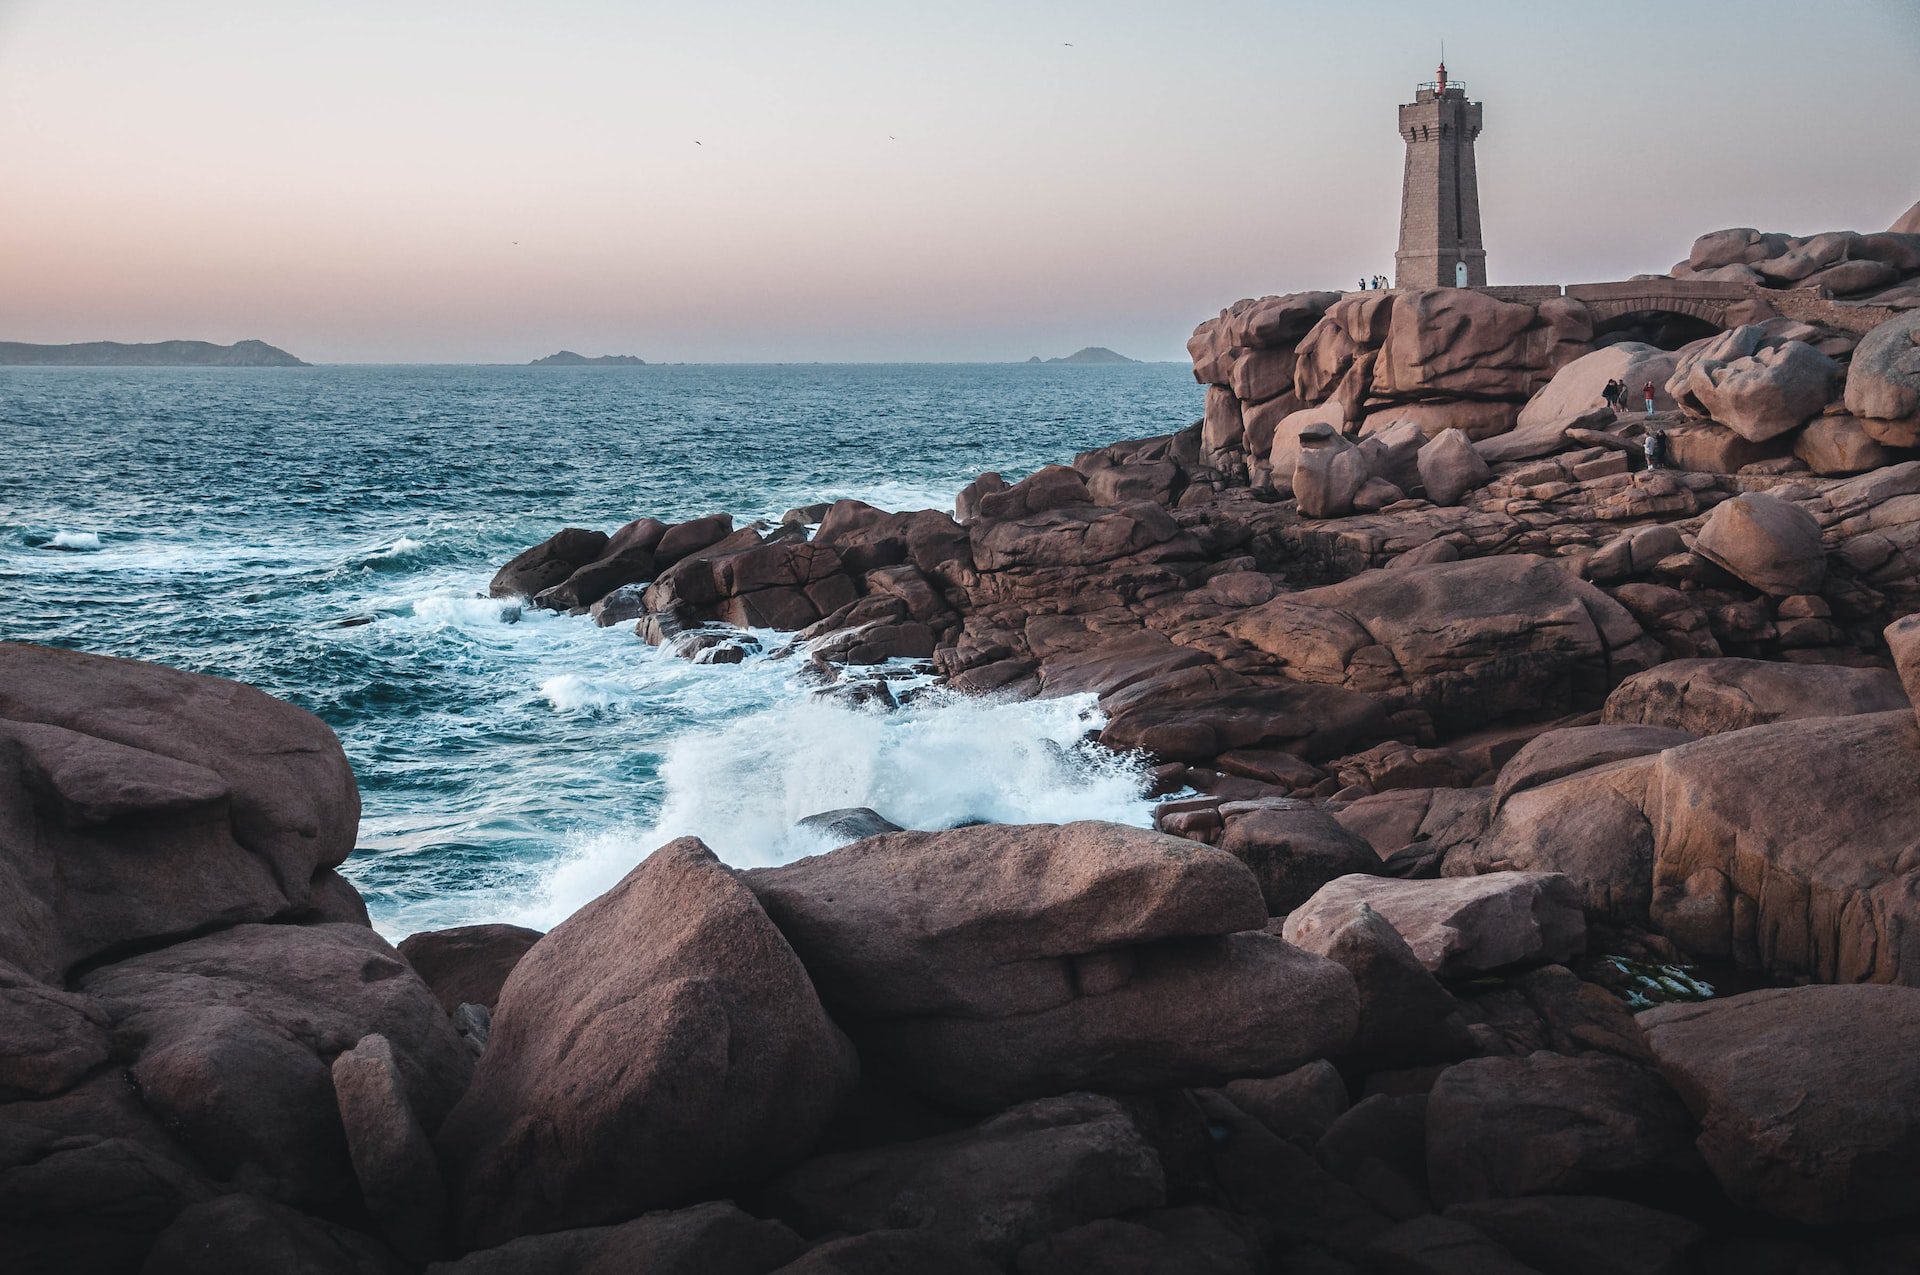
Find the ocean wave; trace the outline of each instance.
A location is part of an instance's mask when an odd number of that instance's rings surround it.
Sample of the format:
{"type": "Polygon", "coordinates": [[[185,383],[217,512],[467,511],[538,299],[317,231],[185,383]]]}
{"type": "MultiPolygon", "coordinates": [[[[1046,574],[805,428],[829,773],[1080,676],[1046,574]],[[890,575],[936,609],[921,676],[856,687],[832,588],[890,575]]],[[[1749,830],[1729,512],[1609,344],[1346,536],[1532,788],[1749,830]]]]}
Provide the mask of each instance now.
{"type": "Polygon", "coordinates": [[[540,684],[539,693],[558,712],[601,711],[626,706],[633,697],[632,689],[607,680],[598,680],[575,673],[567,673],[548,678],[540,684]]]}
{"type": "Polygon", "coordinates": [[[698,835],[726,862],[739,867],[768,866],[832,848],[817,836],[795,828],[800,819],[828,810],[865,805],[907,828],[940,829],[975,821],[1023,823],[1102,819],[1144,826],[1151,821],[1145,764],[1086,741],[1101,721],[1093,695],[1012,702],[931,692],[896,713],[857,709],[814,698],[789,701],[741,716],[716,729],[686,734],[667,742],[661,772],[667,794],[652,824],[630,823],[582,834],[550,872],[541,896],[524,913],[528,924],[553,924],[609,888],[652,850],[677,836],[698,835]]]}
{"type": "Polygon", "coordinates": [[[60,530],[55,532],[45,543],[44,548],[77,552],[91,552],[100,550],[103,546],[101,537],[98,533],[89,531],[60,530]]]}
{"type": "Polygon", "coordinates": [[[518,622],[525,616],[525,608],[521,602],[511,599],[436,592],[412,600],[408,608],[413,617],[436,624],[466,628],[518,622]]]}

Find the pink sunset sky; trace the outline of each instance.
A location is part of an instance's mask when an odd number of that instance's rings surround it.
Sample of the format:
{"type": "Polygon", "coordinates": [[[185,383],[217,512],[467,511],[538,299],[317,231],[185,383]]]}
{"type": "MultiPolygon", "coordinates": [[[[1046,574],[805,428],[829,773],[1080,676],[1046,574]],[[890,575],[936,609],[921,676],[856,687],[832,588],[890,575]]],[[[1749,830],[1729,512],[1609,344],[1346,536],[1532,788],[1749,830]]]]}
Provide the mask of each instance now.
{"type": "Polygon", "coordinates": [[[245,3],[229,0],[0,0],[0,340],[264,339],[315,361],[521,361],[562,348],[663,360],[1010,360],[1101,344],[1144,359],[1178,358],[1192,325],[1241,295],[1331,286],[1392,269],[1401,158],[1394,114],[1446,45],[1451,70],[1486,107],[1478,162],[1492,282],[1601,280],[1670,267],[1698,233],[1732,224],[1793,231],[1884,228],[1920,195],[1920,1],[1707,3],[998,3],[613,3],[609,0],[245,3]]]}

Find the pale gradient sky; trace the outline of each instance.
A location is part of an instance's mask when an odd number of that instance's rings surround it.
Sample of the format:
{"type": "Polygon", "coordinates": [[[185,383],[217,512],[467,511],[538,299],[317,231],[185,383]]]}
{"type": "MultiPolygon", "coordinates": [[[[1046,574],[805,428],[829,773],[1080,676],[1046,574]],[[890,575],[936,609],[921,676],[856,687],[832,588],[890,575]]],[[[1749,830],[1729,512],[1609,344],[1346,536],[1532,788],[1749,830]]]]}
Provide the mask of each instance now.
{"type": "Polygon", "coordinates": [[[1490,278],[1495,282],[1571,281],[1666,269],[1701,231],[1737,224],[1784,230],[1882,229],[1920,194],[1920,0],[1322,3],[1235,0],[1135,3],[645,3],[461,0],[0,0],[0,340],[265,339],[315,361],[523,361],[562,347],[663,360],[1009,359],[1104,344],[1140,358],[1177,358],[1194,323],[1243,295],[1350,283],[1392,265],[1401,159],[1394,115],[1446,39],[1451,70],[1486,107],[1479,157],[1490,278]]]}

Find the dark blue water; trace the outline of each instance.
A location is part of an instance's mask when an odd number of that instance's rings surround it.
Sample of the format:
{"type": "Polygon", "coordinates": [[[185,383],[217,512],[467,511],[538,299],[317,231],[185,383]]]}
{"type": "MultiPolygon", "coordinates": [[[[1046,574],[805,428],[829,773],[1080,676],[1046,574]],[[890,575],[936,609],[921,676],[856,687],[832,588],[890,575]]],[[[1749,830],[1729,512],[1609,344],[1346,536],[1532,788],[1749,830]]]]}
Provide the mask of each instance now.
{"type": "Polygon", "coordinates": [[[1145,817],[1135,769],[1076,747],[1092,708],[1082,700],[1022,705],[935,702],[894,715],[856,712],[812,699],[788,660],[699,667],[652,649],[631,634],[484,598],[486,581],[503,560],[564,524],[608,528],[644,513],[674,519],[717,510],[772,518],[796,504],[851,495],[891,508],[948,507],[957,488],[986,468],[1016,476],[1090,446],[1180,427],[1199,415],[1201,395],[1184,366],[820,365],[633,368],[0,369],[0,637],[146,659],[247,681],[314,711],[338,731],[360,779],[366,811],[350,871],[387,933],[500,917],[549,922],[605,887],[664,838],[693,832],[734,862],[770,862],[804,849],[789,832],[794,819],[835,806],[873,804],[907,826],[939,826],[963,818],[1145,817]]]}

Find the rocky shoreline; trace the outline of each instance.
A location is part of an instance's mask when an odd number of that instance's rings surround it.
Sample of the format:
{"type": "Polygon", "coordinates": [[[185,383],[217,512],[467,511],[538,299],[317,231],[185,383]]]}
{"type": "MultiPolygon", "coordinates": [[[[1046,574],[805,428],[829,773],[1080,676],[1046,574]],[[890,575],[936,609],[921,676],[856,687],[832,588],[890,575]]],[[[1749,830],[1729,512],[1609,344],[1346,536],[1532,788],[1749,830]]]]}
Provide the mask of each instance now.
{"type": "Polygon", "coordinates": [[[382,941],[340,867],[353,848],[360,799],[338,742],[319,720],[244,686],[145,664],[0,644],[0,1228],[10,1271],[581,1272],[1895,1272],[1920,1268],[1920,854],[1920,327],[1920,232],[1861,236],[1706,235],[1678,273],[1752,285],[1741,323],[1665,350],[1561,297],[1524,302],[1468,290],[1300,294],[1237,303],[1190,342],[1207,414],[1178,433],[1099,448],[1013,483],[983,474],[945,511],[888,512],[847,500],[744,527],[725,516],[561,532],[502,567],[492,593],[588,615],[703,662],[737,661],[771,629],[828,693],[885,712],[905,676],[981,695],[1098,695],[1106,745],[1147,755],[1161,796],[1153,830],[1098,823],[898,830],[879,812],[822,812],[845,846],[771,869],[733,871],[692,838],[670,843],[548,934],[495,924],[382,941]],[[1896,317],[1854,329],[1770,312],[1769,287],[1866,297],[1896,317]],[[1656,384],[1655,414],[1618,415],[1598,404],[1607,380],[1656,384]],[[1665,433],[1671,468],[1639,468],[1645,430],[1665,433]]]}

